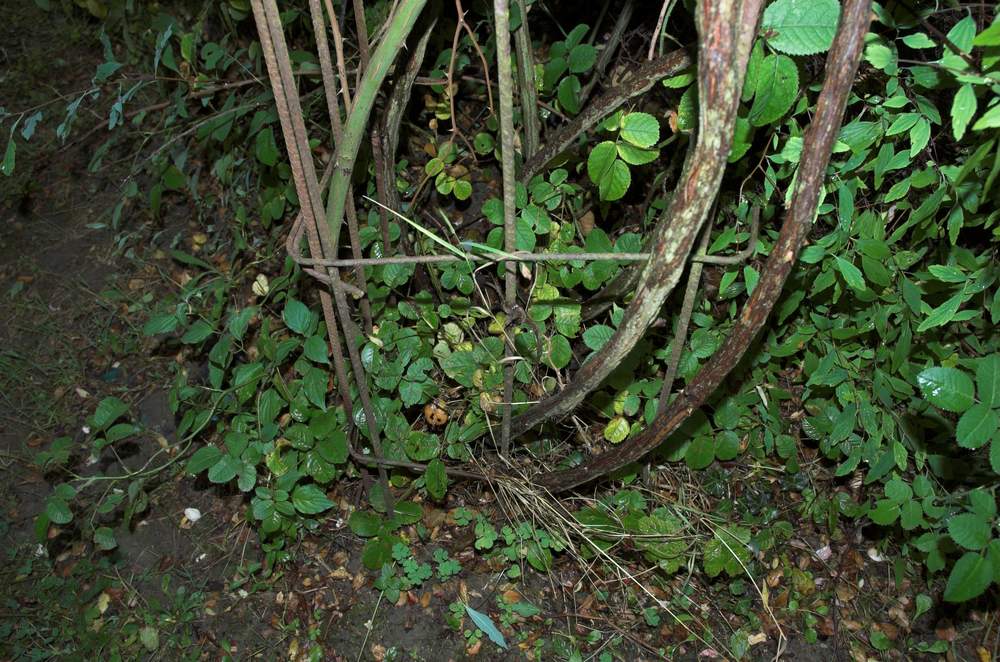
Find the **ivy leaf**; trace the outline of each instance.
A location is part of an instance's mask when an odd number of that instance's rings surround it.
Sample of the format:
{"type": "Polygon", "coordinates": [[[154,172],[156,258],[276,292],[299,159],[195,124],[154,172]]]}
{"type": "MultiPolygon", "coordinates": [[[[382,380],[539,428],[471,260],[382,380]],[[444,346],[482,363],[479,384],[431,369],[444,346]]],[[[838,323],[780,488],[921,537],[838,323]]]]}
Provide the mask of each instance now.
{"type": "Polygon", "coordinates": [[[305,514],[316,514],[324,511],[330,508],[334,505],[326,496],[324,492],[317,486],[313,484],[306,484],[304,485],[297,485],[293,491],[291,497],[292,504],[298,512],[305,514]]]}
{"type": "Polygon", "coordinates": [[[974,449],[981,447],[989,441],[1000,426],[1000,415],[986,404],[975,404],[962,414],[956,427],[956,438],[960,447],[974,449]]]}
{"type": "Polygon", "coordinates": [[[766,8],[763,17],[761,31],[770,46],[776,50],[792,55],[807,55],[826,51],[832,43],[838,22],[840,11],[838,0],[778,0],[766,8]]]}
{"type": "Polygon", "coordinates": [[[975,114],[977,107],[977,101],[973,88],[971,84],[966,83],[960,87],[954,98],[951,110],[952,128],[954,137],[956,141],[961,140],[971,119],[975,114]]]}
{"type": "Polygon", "coordinates": [[[490,617],[472,608],[467,604],[465,604],[465,610],[471,618],[476,627],[486,634],[490,639],[494,643],[506,651],[508,646],[503,635],[498,629],[490,617]]]}
{"type": "Polygon", "coordinates": [[[635,146],[644,149],[648,149],[654,146],[659,140],[660,133],[658,121],[652,115],[642,112],[632,112],[623,117],[620,136],[625,140],[635,146]]]}
{"type": "Polygon", "coordinates": [[[950,412],[961,413],[969,409],[974,401],[974,387],[971,378],[964,372],[955,368],[943,367],[933,367],[924,370],[917,375],[917,383],[923,395],[931,404],[950,412]]]}
{"type": "Polygon", "coordinates": [[[773,123],[784,115],[792,106],[798,93],[799,80],[797,67],[792,59],[784,55],[771,54],[765,57],[759,66],[759,76],[753,103],[747,118],[751,125],[758,127],[773,123]]]}
{"type": "Polygon", "coordinates": [[[992,564],[983,556],[974,552],[966,552],[954,565],[948,579],[944,594],[945,601],[952,602],[964,602],[981,595],[988,587],[993,579],[993,571],[992,564]]]}

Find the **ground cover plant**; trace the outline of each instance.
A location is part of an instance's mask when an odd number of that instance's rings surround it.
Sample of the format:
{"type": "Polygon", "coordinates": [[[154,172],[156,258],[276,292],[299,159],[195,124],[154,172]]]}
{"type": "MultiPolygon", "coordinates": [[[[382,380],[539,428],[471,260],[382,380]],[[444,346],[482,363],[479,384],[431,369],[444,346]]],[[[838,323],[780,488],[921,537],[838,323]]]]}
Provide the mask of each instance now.
{"type": "Polygon", "coordinates": [[[12,220],[5,289],[8,381],[5,473],[34,476],[41,490],[18,492],[2,526],[15,534],[3,630],[11,658],[47,659],[71,652],[173,658],[283,654],[295,659],[377,658],[598,659],[947,656],[987,660],[996,655],[997,477],[1000,472],[1000,275],[997,176],[1000,171],[1000,18],[988,4],[839,0],[607,2],[382,2],[238,0],[165,6],[112,0],[37,2],[14,25],[49,17],[91,55],[58,96],[33,88],[32,56],[19,59],[0,110],[5,204],[12,220]],[[84,224],[121,278],[87,287],[109,322],[75,343],[31,273],[48,254],[14,260],[34,240],[23,224],[54,184],[45,161],[76,148],[85,176],[107,183],[84,224]],[[183,548],[188,559],[139,568],[135,537],[171,506],[184,536],[204,529],[208,511],[226,524],[183,548]],[[242,608],[272,615],[267,635],[219,630],[205,619],[242,608]],[[31,366],[28,324],[49,325],[60,364],[31,366]],[[55,406],[68,391],[87,405],[85,414],[55,406]],[[146,395],[155,384],[165,411],[151,419],[146,395]],[[30,605],[30,623],[13,619],[30,605]]]}

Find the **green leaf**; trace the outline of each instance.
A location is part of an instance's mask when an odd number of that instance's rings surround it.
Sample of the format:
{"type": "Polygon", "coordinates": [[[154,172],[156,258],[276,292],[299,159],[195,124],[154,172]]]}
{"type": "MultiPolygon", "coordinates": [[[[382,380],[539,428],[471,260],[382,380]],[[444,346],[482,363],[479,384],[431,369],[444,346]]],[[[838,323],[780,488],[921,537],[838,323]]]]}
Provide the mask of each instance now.
{"type": "Polygon", "coordinates": [[[305,304],[295,299],[289,298],[286,303],[282,315],[283,320],[290,330],[303,336],[307,336],[311,330],[314,321],[313,314],[305,304]]]}
{"type": "Polygon", "coordinates": [[[978,131],[990,128],[1000,127],[1000,103],[993,105],[972,127],[974,131],[978,131]]]}
{"type": "Polygon", "coordinates": [[[196,344],[202,342],[214,333],[214,327],[208,322],[204,320],[198,320],[192,324],[180,339],[183,344],[196,344]]]}
{"type": "Polygon", "coordinates": [[[991,563],[983,556],[974,552],[966,552],[954,565],[948,579],[944,594],[944,600],[950,602],[962,602],[970,600],[982,594],[989,586],[993,579],[993,569],[991,563]]]}
{"type": "Polygon", "coordinates": [[[112,396],[103,399],[98,405],[93,416],[93,425],[97,430],[101,430],[105,429],[128,411],[128,406],[123,401],[116,397],[112,396]]]}
{"type": "Polygon", "coordinates": [[[628,420],[621,416],[617,416],[609,421],[604,430],[603,435],[609,442],[617,444],[625,440],[629,434],[630,428],[628,420]]]}
{"type": "Polygon", "coordinates": [[[425,484],[428,494],[435,499],[440,500],[446,495],[448,484],[448,477],[443,462],[438,459],[433,459],[426,467],[424,476],[425,484]]]}
{"type": "Polygon", "coordinates": [[[602,201],[613,201],[621,199],[627,191],[630,185],[631,177],[629,169],[625,162],[621,160],[615,159],[608,174],[604,178],[599,185],[599,195],[602,201]]]}
{"type": "Polygon", "coordinates": [[[849,286],[858,291],[864,291],[866,287],[865,281],[861,271],[852,263],[838,256],[835,256],[835,264],[849,286]]]}
{"type": "Polygon", "coordinates": [[[797,67],[792,59],[784,55],[771,54],[765,57],[760,65],[759,74],[754,100],[747,118],[752,126],[761,127],[774,122],[783,116],[792,106],[798,93],[799,81],[797,67]]]}
{"type": "Polygon", "coordinates": [[[65,500],[55,497],[50,497],[46,503],[45,513],[51,522],[58,525],[66,524],[73,520],[73,514],[65,500]]]}
{"type": "Polygon", "coordinates": [[[985,548],[991,538],[991,527],[989,523],[978,515],[971,513],[963,513],[948,519],[948,532],[957,545],[968,550],[977,551],[985,548]]]}
{"type": "Polygon", "coordinates": [[[369,538],[377,535],[382,525],[382,519],[376,514],[369,511],[363,511],[357,510],[351,513],[348,521],[348,525],[352,532],[361,537],[369,538]]]}
{"type": "Polygon", "coordinates": [[[570,113],[576,115],[580,110],[580,97],[581,85],[578,78],[574,75],[569,75],[562,79],[558,86],[557,97],[561,106],[570,113]]]}
{"type": "Polygon", "coordinates": [[[104,551],[109,551],[119,546],[111,528],[104,526],[95,529],[93,537],[93,541],[98,548],[104,551]]]}
{"type": "Polygon", "coordinates": [[[961,140],[971,119],[975,114],[977,107],[977,102],[974,90],[971,84],[967,83],[961,86],[954,97],[951,110],[952,128],[954,137],[956,141],[961,140]]]}
{"type": "Polygon", "coordinates": [[[989,407],[1000,407],[1000,353],[995,353],[979,359],[976,369],[976,381],[980,401],[989,407]]]}
{"type": "Polygon", "coordinates": [[[11,176],[13,173],[15,168],[16,144],[12,134],[8,141],[3,161],[0,164],[0,173],[6,176],[11,176]]]}
{"type": "Polygon", "coordinates": [[[255,153],[258,160],[265,165],[270,166],[276,165],[278,156],[278,150],[272,126],[257,132],[255,148],[255,153]]]}
{"type": "Polygon", "coordinates": [[[770,46],[776,50],[792,55],[807,55],[821,52],[829,49],[838,23],[840,8],[838,0],[777,0],[765,9],[762,21],[761,31],[770,46]]]}
{"type": "Polygon", "coordinates": [[[159,637],[157,628],[151,625],[146,625],[139,630],[139,637],[142,644],[149,652],[153,652],[157,650],[159,646],[159,637]]]}
{"type": "Polygon", "coordinates": [[[686,450],[684,458],[688,466],[693,469],[698,470],[706,468],[715,460],[715,445],[714,441],[711,437],[701,436],[693,440],[686,450]]]}
{"type": "Polygon", "coordinates": [[[655,149],[642,149],[628,143],[622,142],[617,145],[617,152],[619,157],[628,164],[633,165],[643,165],[654,161],[659,155],[659,150],[655,149]]]}
{"type": "Polygon", "coordinates": [[[950,323],[954,318],[962,304],[964,299],[962,292],[959,292],[931,311],[921,324],[917,327],[917,332],[921,333],[932,328],[950,323]]]}
{"type": "Polygon", "coordinates": [[[648,149],[652,147],[659,141],[660,129],[658,121],[650,114],[642,112],[633,112],[625,115],[622,120],[621,137],[633,145],[643,149],[648,149]]]}
{"type": "Polygon", "coordinates": [[[583,333],[582,337],[585,345],[592,350],[596,351],[600,349],[611,339],[614,334],[614,330],[608,326],[599,324],[587,328],[583,333]]]}
{"type": "Polygon", "coordinates": [[[296,486],[291,495],[291,502],[297,511],[304,514],[316,514],[329,509],[334,505],[320,488],[314,484],[301,484],[296,486]]]}
{"type": "Polygon", "coordinates": [[[242,464],[238,459],[227,454],[222,454],[218,460],[209,470],[207,475],[210,482],[217,484],[227,483],[233,479],[241,468],[242,464]]]}
{"type": "Polygon", "coordinates": [[[327,352],[327,343],[323,338],[317,335],[311,335],[305,342],[303,346],[303,354],[310,360],[317,363],[328,364],[330,363],[327,352]]]}
{"type": "Polygon", "coordinates": [[[465,610],[471,618],[476,627],[486,634],[490,639],[494,643],[506,651],[508,647],[503,635],[498,629],[490,617],[477,611],[465,603],[465,610]]]}
{"type": "Polygon", "coordinates": [[[171,313],[152,317],[147,321],[143,327],[143,334],[147,336],[157,335],[171,332],[175,330],[179,323],[176,314],[171,313]]]}
{"type": "Polygon", "coordinates": [[[556,369],[561,369],[566,367],[572,358],[572,353],[569,341],[562,335],[556,334],[550,339],[549,360],[551,366],[556,369]]]}
{"type": "Polygon", "coordinates": [[[191,474],[197,474],[208,469],[217,463],[224,453],[217,447],[212,445],[208,445],[200,448],[191,456],[186,466],[186,471],[191,474]]]}
{"type": "Polygon", "coordinates": [[[593,183],[599,185],[610,171],[612,165],[616,158],[617,150],[614,141],[603,141],[595,146],[591,151],[588,157],[587,164],[587,172],[589,177],[593,183]]]}
{"type": "Polygon", "coordinates": [[[971,378],[962,371],[955,368],[943,367],[933,367],[924,370],[917,375],[917,383],[924,397],[932,404],[947,411],[962,413],[971,407],[974,401],[974,387],[971,378]]]}
{"type": "Polygon", "coordinates": [[[577,44],[570,52],[568,59],[568,63],[569,71],[573,73],[583,73],[587,71],[594,65],[596,58],[596,50],[592,45],[586,44],[577,44]]]}
{"type": "Polygon", "coordinates": [[[986,404],[975,404],[966,411],[961,416],[956,427],[956,438],[959,445],[964,448],[973,449],[979,448],[989,442],[1000,426],[1000,415],[986,404]]]}

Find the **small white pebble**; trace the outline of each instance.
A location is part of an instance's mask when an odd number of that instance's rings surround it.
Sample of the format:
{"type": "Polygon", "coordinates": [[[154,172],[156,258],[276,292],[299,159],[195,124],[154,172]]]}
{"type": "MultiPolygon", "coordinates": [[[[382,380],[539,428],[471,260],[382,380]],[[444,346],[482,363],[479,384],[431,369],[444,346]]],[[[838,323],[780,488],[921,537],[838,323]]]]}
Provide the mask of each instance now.
{"type": "Polygon", "coordinates": [[[196,508],[186,508],[184,511],[184,515],[191,523],[195,523],[202,517],[202,513],[196,508]]]}
{"type": "Polygon", "coordinates": [[[873,546],[867,550],[867,556],[873,561],[878,562],[882,562],[886,560],[873,546]]]}
{"type": "Polygon", "coordinates": [[[82,432],[85,434],[90,434],[91,430],[92,429],[88,426],[83,426],[82,428],[82,432]]]}

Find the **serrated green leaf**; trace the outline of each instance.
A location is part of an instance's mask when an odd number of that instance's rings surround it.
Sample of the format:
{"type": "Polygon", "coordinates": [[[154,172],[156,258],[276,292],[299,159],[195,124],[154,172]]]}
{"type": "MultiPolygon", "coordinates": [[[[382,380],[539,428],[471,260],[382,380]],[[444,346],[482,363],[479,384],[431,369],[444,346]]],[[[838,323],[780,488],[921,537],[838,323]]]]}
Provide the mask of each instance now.
{"type": "Polygon", "coordinates": [[[608,326],[599,324],[590,327],[585,330],[583,334],[583,340],[585,345],[592,350],[596,351],[600,349],[611,339],[614,334],[614,330],[608,326]]]}
{"type": "Polygon", "coordinates": [[[612,163],[610,170],[599,185],[599,195],[602,201],[613,201],[621,199],[627,191],[631,182],[631,176],[629,168],[623,160],[615,159],[612,163]]]}
{"type": "Polygon", "coordinates": [[[1000,426],[1000,414],[985,404],[973,404],[960,418],[956,427],[956,439],[960,447],[971,449],[979,448],[989,442],[1000,426]]]}
{"type": "Polygon", "coordinates": [[[974,386],[971,378],[965,373],[959,369],[947,367],[933,367],[924,370],[917,375],[917,383],[924,397],[932,404],[947,411],[961,413],[969,409],[974,401],[974,386]]]}
{"type": "Polygon", "coordinates": [[[211,445],[200,447],[191,457],[186,466],[186,472],[193,474],[197,474],[202,472],[216,464],[223,454],[218,447],[211,445]]]}
{"type": "Polygon", "coordinates": [[[207,475],[210,482],[217,484],[227,483],[233,479],[241,468],[242,464],[238,459],[226,454],[221,454],[218,460],[209,470],[207,475]]]}
{"type": "Polygon", "coordinates": [[[620,443],[625,440],[628,436],[630,429],[627,419],[621,416],[617,416],[609,421],[604,430],[603,434],[605,439],[612,443],[620,443]]]}
{"type": "Polygon", "coordinates": [[[779,51],[792,55],[809,55],[827,50],[832,43],[838,22],[840,11],[840,6],[837,0],[778,0],[767,7],[763,15],[761,31],[770,46],[779,51]]]}
{"type": "Polygon", "coordinates": [[[984,404],[991,407],[1000,407],[1000,353],[994,353],[979,359],[976,368],[976,383],[978,390],[979,400],[984,404]]]}
{"type": "Polygon", "coordinates": [[[572,358],[572,353],[569,341],[562,335],[556,334],[550,339],[549,356],[549,361],[551,366],[556,369],[562,369],[566,367],[572,358]]]}
{"type": "Polygon", "coordinates": [[[625,115],[622,120],[620,136],[625,140],[635,146],[644,149],[648,149],[652,147],[659,141],[660,129],[658,121],[650,114],[642,112],[632,112],[625,115]]]}
{"type": "Polygon", "coordinates": [[[924,320],[917,328],[917,332],[920,333],[932,328],[950,323],[955,317],[964,300],[964,296],[960,291],[932,310],[924,320]]]}
{"type": "Polygon", "coordinates": [[[944,600],[950,602],[964,602],[972,599],[982,594],[993,581],[993,571],[992,564],[983,556],[974,552],[967,552],[956,562],[949,576],[944,593],[944,600]]]}
{"type": "Polygon", "coordinates": [[[291,502],[297,511],[304,514],[316,514],[322,512],[331,508],[334,504],[327,498],[325,493],[317,486],[313,484],[301,484],[296,486],[291,495],[291,502]]]}
{"type": "Polygon", "coordinates": [[[974,90],[971,84],[966,83],[959,88],[954,97],[951,110],[952,128],[955,140],[961,140],[971,119],[975,114],[977,107],[977,102],[974,90]]]}

